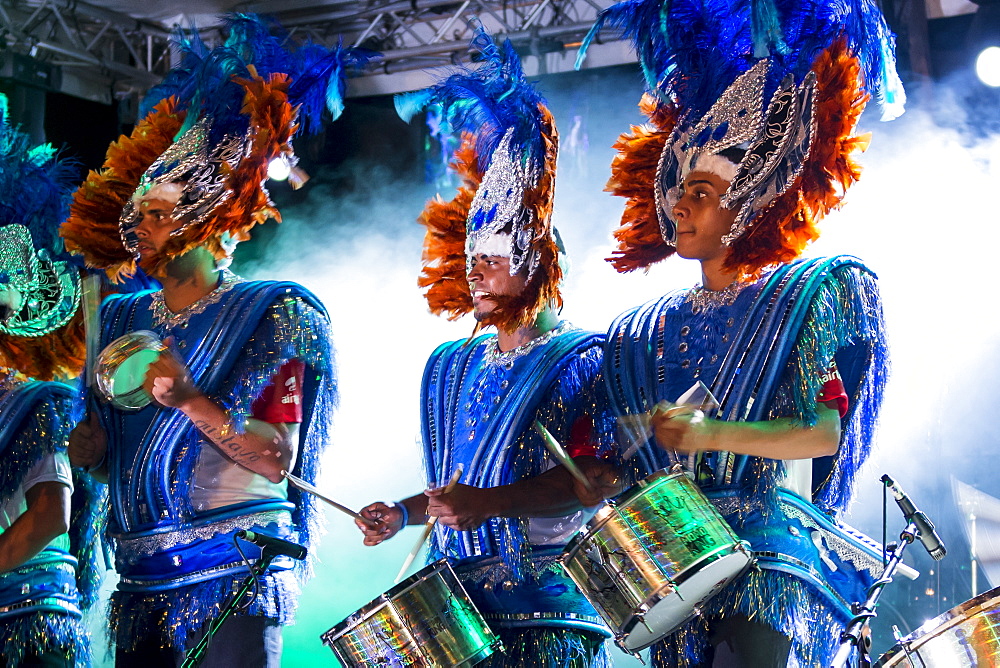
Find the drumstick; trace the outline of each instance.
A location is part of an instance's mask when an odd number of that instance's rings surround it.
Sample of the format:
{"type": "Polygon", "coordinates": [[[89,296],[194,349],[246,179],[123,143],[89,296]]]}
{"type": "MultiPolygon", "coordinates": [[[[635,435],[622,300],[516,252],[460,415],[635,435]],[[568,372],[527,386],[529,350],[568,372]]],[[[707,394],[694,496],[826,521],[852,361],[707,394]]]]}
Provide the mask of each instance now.
{"type": "Polygon", "coordinates": [[[347,507],[328,498],[320,493],[318,489],[304,480],[282,469],[281,475],[287,479],[292,485],[299,489],[315,496],[340,511],[362,522],[372,528],[378,526],[375,521],[365,517],[347,507]]]}
{"type": "Polygon", "coordinates": [[[92,387],[94,380],[94,371],[98,350],[100,331],[100,277],[94,273],[83,278],[81,282],[81,305],[85,334],[85,381],[87,388],[92,387]]]}
{"type": "Polygon", "coordinates": [[[534,422],[534,428],[541,436],[545,445],[557,460],[562,465],[589,491],[593,491],[593,486],[561,445],[537,418],[534,422]]]}
{"type": "MultiPolygon", "coordinates": [[[[432,516],[426,522],[418,539],[413,548],[407,556],[402,567],[393,582],[397,584],[400,582],[422,548],[424,544],[430,536],[438,519],[438,516],[432,516]]],[[[450,493],[461,478],[463,471],[463,466],[460,464],[453,473],[449,482],[445,489],[445,493],[450,493]]]]}

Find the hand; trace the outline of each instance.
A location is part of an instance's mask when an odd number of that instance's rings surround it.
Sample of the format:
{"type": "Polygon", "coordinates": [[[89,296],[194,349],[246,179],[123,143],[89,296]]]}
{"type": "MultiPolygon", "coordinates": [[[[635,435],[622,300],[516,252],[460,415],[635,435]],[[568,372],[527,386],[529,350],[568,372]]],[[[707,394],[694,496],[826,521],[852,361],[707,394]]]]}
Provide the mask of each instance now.
{"type": "Polygon", "coordinates": [[[583,507],[591,507],[601,504],[608,498],[615,496],[621,492],[623,488],[622,478],[617,468],[607,461],[591,456],[582,456],[572,459],[590,483],[590,490],[573,476],[573,491],[583,507]]]}
{"type": "Polygon", "coordinates": [[[67,452],[72,466],[89,469],[98,465],[104,459],[107,448],[107,436],[101,425],[96,412],[90,412],[86,419],[77,424],[70,433],[67,452]]]}
{"type": "Polygon", "coordinates": [[[389,505],[382,502],[375,502],[362,509],[359,514],[377,523],[374,528],[356,519],[355,523],[364,535],[363,544],[367,546],[375,546],[397,534],[403,527],[403,511],[396,505],[389,505]]]}
{"type": "Polygon", "coordinates": [[[143,387],[156,403],[165,407],[180,408],[184,403],[203,395],[195,385],[189,369],[185,365],[169,347],[173,341],[171,336],[164,340],[164,348],[160,353],[157,359],[150,365],[146,375],[143,387]]]}
{"type": "Polygon", "coordinates": [[[674,406],[662,402],[652,409],[651,424],[657,445],[666,450],[671,450],[686,453],[710,449],[707,428],[711,421],[706,420],[702,411],[686,405],[674,406]]]}
{"type": "Polygon", "coordinates": [[[462,484],[456,484],[450,492],[445,492],[446,487],[441,487],[425,490],[424,494],[428,497],[427,514],[438,517],[441,524],[455,530],[466,531],[472,530],[480,526],[493,515],[486,510],[489,491],[479,488],[462,484]]]}

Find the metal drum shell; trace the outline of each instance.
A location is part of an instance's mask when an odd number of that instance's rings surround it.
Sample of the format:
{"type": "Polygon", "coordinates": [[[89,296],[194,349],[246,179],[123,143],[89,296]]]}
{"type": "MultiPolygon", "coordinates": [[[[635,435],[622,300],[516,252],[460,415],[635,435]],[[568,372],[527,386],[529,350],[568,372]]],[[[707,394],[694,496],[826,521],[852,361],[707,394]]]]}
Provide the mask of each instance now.
{"type": "Polygon", "coordinates": [[[683,472],[660,471],[649,476],[602,507],[587,525],[587,529],[573,538],[561,557],[563,566],[615,633],[617,643],[623,650],[633,653],[651,645],[698,612],[698,606],[746,570],[753,560],[749,551],[702,492],[683,472]],[[584,554],[591,548],[600,548],[604,565],[612,563],[610,556],[616,553],[628,554],[628,558],[614,560],[614,565],[595,573],[593,561],[584,554]],[[668,626],[662,629],[648,627],[647,617],[668,626]],[[686,602],[682,594],[694,594],[695,600],[686,602]],[[658,489],[664,492],[658,500],[656,495],[658,489]]]}
{"type": "Polygon", "coordinates": [[[920,668],[963,668],[1000,666],[1000,586],[969,600],[930,620],[902,639],[874,663],[875,667],[920,668]]]}
{"type": "Polygon", "coordinates": [[[323,643],[329,646],[339,661],[347,668],[371,668],[393,665],[413,666],[420,668],[442,668],[474,665],[502,647],[500,641],[490,630],[446,560],[442,559],[425,567],[354,613],[321,636],[323,643]]]}
{"type": "Polygon", "coordinates": [[[138,330],[119,337],[107,345],[98,355],[95,362],[95,383],[99,392],[104,399],[119,409],[132,411],[142,409],[153,400],[141,385],[126,392],[118,392],[115,386],[115,375],[135,355],[144,351],[162,351],[164,347],[157,333],[147,330],[138,330]]]}

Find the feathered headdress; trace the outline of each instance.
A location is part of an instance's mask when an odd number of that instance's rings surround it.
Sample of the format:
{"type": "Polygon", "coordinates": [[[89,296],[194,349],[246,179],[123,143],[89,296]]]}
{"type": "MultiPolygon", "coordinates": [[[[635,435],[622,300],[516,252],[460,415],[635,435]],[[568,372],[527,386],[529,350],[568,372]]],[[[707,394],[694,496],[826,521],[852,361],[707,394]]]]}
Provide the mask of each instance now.
{"type": "Polygon", "coordinates": [[[29,137],[11,125],[8,118],[7,98],[0,93],[0,366],[39,380],[73,377],[79,373],[84,360],[84,338],[81,318],[78,313],[80,290],[80,269],[72,263],[58,235],[58,227],[68,214],[69,200],[77,181],[77,165],[58,157],[56,150],[49,144],[33,146],[29,137]]]}
{"type": "Polygon", "coordinates": [[[342,110],[344,66],[362,66],[371,56],[367,53],[309,45],[287,50],[283,39],[258,16],[238,14],[226,18],[229,36],[225,44],[209,51],[197,37],[178,34],[177,41],[183,56],[181,64],[144,98],[142,110],[145,114],[131,134],[112,144],[101,172],[91,172],[73,199],[71,215],[61,231],[69,249],[83,255],[88,265],[103,269],[114,279],[134,273],[137,260],[135,230],[141,219],[136,203],[156,186],[173,187],[178,200],[172,217],[182,223],[165,249],[143,270],[158,276],[166,262],[199,246],[204,246],[220,261],[230,256],[234,243],[246,239],[253,226],[279,216],[264,186],[270,161],[281,158],[293,167],[296,161],[291,142],[297,129],[318,130],[324,105],[335,118],[342,110]]]}
{"type": "Polygon", "coordinates": [[[731,184],[722,198],[722,205],[737,212],[734,224],[723,240],[730,246],[726,267],[745,279],[757,275],[763,267],[794,259],[818,234],[814,223],[841,202],[845,191],[861,174],[850,154],[867,146],[867,138],[853,135],[869,95],[882,106],[884,121],[901,114],[905,98],[895,69],[893,38],[874,0],[625,0],[603,11],[580,52],[604,26],[616,28],[633,41],[649,89],[640,106],[651,122],[620,137],[608,190],[628,199],[612,263],[620,272],[645,267],[674,253],[675,223],[672,210],[686,176],[693,171],[709,171],[731,184]]]}
{"type": "Polygon", "coordinates": [[[519,59],[508,40],[499,48],[480,26],[471,44],[483,61],[477,69],[458,73],[425,90],[397,97],[397,110],[406,121],[426,105],[439,105],[450,128],[463,137],[452,166],[463,181],[450,203],[437,198],[429,202],[419,220],[426,228],[424,266],[419,279],[433,314],[447,313],[452,320],[473,309],[467,277],[474,252],[509,257],[511,275],[524,271],[529,279],[521,295],[512,299],[497,298],[498,307],[487,323],[509,332],[533,324],[539,313],[550,305],[562,305],[558,286],[563,275],[558,264],[558,250],[551,223],[558,140],[553,117],[532,85],[526,81],[519,59]]]}

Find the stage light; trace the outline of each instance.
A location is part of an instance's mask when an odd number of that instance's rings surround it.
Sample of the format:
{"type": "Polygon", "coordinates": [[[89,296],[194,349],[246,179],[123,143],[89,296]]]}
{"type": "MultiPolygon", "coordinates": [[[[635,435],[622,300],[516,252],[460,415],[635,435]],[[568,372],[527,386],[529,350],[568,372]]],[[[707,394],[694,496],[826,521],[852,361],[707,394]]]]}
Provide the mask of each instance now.
{"type": "Polygon", "coordinates": [[[284,181],[290,176],[291,170],[291,165],[287,159],[283,156],[278,156],[270,161],[268,168],[268,178],[278,181],[284,181]]]}
{"type": "Polygon", "coordinates": [[[991,87],[1000,87],[1000,47],[996,46],[991,46],[982,50],[977,57],[975,67],[978,78],[985,84],[991,87]]]}

